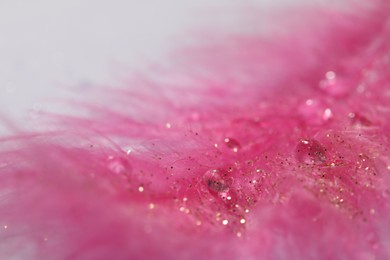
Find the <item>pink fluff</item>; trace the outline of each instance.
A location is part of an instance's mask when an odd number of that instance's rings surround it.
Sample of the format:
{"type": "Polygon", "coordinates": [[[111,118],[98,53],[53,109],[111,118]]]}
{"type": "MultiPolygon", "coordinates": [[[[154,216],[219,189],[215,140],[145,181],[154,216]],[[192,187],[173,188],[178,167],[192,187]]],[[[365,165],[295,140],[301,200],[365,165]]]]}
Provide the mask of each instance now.
{"type": "MultiPolygon", "coordinates": [[[[281,23],[292,28],[270,38],[263,34],[245,33],[232,35],[216,34],[205,45],[185,48],[174,53],[176,70],[160,69],[154,78],[132,77],[128,83],[132,88],[120,90],[108,89],[102,103],[84,103],[78,106],[90,112],[86,117],[51,115],[50,130],[33,133],[18,132],[14,136],[1,138],[0,175],[1,202],[0,207],[0,259],[390,259],[390,206],[388,200],[390,193],[389,115],[390,107],[390,6],[388,1],[377,1],[363,5],[351,4],[352,10],[345,11],[302,10],[282,19],[281,23]]],[[[282,13],[274,19],[286,16],[282,13]]]]}

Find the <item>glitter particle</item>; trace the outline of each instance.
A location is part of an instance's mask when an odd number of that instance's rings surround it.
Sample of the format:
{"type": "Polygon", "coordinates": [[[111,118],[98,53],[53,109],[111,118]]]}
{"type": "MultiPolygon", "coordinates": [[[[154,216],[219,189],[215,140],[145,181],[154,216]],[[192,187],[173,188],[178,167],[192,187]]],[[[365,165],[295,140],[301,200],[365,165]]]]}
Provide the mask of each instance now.
{"type": "Polygon", "coordinates": [[[228,223],[228,219],[227,221],[226,219],[222,221],[223,226],[224,225],[227,225],[228,223]]]}
{"type": "Polygon", "coordinates": [[[240,222],[241,224],[245,224],[246,222],[246,220],[245,219],[241,219],[240,222]]]}
{"type": "Polygon", "coordinates": [[[149,209],[154,209],[155,207],[156,206],[152,203],[149,204],[149,209]]]}
{"type": "Polygon", "coordinates": [[[143,192],[144,191],[144,187],[143,186],[139,186],[138,189],[139,192],[143,192]]]}

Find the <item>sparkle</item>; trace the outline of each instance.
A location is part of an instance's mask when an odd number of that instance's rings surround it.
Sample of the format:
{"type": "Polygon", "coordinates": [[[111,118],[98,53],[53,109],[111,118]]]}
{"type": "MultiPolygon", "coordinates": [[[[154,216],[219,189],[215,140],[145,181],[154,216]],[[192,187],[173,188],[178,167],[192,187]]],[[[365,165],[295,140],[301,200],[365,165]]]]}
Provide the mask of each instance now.
{"type": "Polygon", "coordinates": [[[180,210],[182,212],[184,212],[186,209],[184,207],[180,207],[179,211],[180,210]]]}
{"type": "Polygon", "coordinates": [[[170,122],[166,123],[165,127],[166,125],[166,128],[170,129],[172,127],[170,123],[168,123],[170,122]]]}
{"type": "Polygon", "coordinates": [[[240,223],[243,224],[247,223],[246,222],[246,220],[244,219],[240,219],[240,223]]]}
{"type": "Polygon", "coordinates": [[[227,221],[226,219],[222,221],[223,226],[224,225],[227,225],[228,223],[228,219],[227,221]]]}
{"type": "Polygon", "coordinates": [[[144,187],[143,186],[139,186],[138,189],[139,192],[143,192],[144,191],[144,187]]]}
{"type": "Polygon", "coordinates": [[[217,148],[218,148],[218,144],[214,144],[214,147],[217,148]]]}
{"type": "Polygon", "coordinates": [[[242,237],[242,233],[241,232],[237,232],[236,234],[238,238],[241,238],[242,237]]]}
{"type": "Polygon", "coordinates": [[[203,223],[199,220],[197,220],[196,223],[197,226],[199,226],[203,223]]]}
{"type": "Polygon", "coordinates": [[[373,209],[370,209],[370,214],[373,215],[376,213],[375,209],[371,208],[373,209]]]}
{"type": "Polygon", "coordinates": [[[149,209],[154,209],[155,207],[156,206],[152,203],[149,204],[149,209]]]}
{"type": "Polygon", "coordinates": [[[5,228],[3,229],[8,229],[8,226],[6,225],[2,226],[5,228]]]}
{"type": "Polygon", "coordinates": [[[249,209],[246,209],[245,212],[248,213],[249,213],[249,209]]]}
{"type": "Polygon", "coordinates": [[[184,202],[188,201],[188,199],[189,198],[185,197],[183,199],[184,202]]]}
{"type": "Polygon", "coordinates": [[[229,196],[228,195],[227,200],[231,200],[231,196],[229,196]]]}
{"type": "Polygon", "coordinates": [[[386,169],[390,170],[390,165],[386,167],[388,168],[386,169]]]}
{"type": "Polygon", "coordinates": [[[234,149],[233,147],[233,152],[238,152],[238,148],[236,146],[234,149]]]}

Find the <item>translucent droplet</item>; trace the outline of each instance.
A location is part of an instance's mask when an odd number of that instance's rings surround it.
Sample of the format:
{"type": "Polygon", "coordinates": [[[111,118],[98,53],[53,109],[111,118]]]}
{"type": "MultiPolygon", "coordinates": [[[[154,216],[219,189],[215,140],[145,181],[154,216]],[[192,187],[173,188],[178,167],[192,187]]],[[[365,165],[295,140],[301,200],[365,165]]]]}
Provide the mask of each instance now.
{"type": "Polygon", "coordinates": [[[204,177],[204,181],[207,186],[209,190],[209,191],[219,193],[225,193],[229,191],[231,183],[231,180],[227,177],[227,173],[224,173],[219,170],[210,170],[205,173],[204,177]]]}
{"type": "Polygon", "coordinates": [[[320,81],[319,86],[322,90],[323,90],[328,94],[334,97],[341,97],[347,95],[353,89],[354,85],[350,82],[337,75],[334,71],[329,71],[325,73],[325,79],[320,81]]]}
{"type": "Polygon", "coordinates": [[[325,121],[329,120],[331,118],[332,114],[331,110],[328,108],[324,102],[317,99],[307,99],[307,100],[298,106],[297,110],[300,116],[310,124],[321,124],[325,121]]]}
{"type": "Polygon", "coordinates": [[[325,109],[325,110],[323,114],[323,118],[325,121],[330,120],[333,116],[333,114],[330,108],[329,108],[325,109]]]}
{"type": "Polygon", "coordinates": [[[296,148],[296,157],[299,162],[312,165],[313,164],[323,164],[326,160],[326,148],[323,146],[317,141],[313,139],[303,139],[298,142],[298,144],[296,148]]]}
{"type": "Polygon", "coordinates": [[[110,156],[107,160],[107,165],[109,169],[113,172],[117,174],[128,174],[130,170],[130,164],[124,159],[119,157],[110,156]]]}
{"type": "Polygon", "coordinates": [[[348,119],[349,117],[352,126],[357,127],[368,127],[372,126],[372,122],[365,117],[359,114],[360,113],[354,113],[352,112],[348,114],[348,119]]]}
{"type": "Polygon", "coordinates": [[[227,147],[233,150],[233,152],[238,152],[238,151],[241,147],[238,141],[232,138],[225,138],[224,141],[227,147]]]}

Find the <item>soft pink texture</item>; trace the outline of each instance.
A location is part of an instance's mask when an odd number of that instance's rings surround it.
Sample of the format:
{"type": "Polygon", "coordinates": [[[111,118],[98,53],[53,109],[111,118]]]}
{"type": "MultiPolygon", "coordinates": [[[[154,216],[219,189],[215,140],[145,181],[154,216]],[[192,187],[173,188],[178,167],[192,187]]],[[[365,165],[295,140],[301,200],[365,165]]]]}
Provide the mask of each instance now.
{"type": "Polygon", "coordinates": [[[390,103],[390,4],[386,1],[373,1],[370,5],[356,7],[348,12],[308,10],[298,12],[305,18],[292,21],[285,17],[283,22],[291,32],[269,38],[248,34],[228,36],[217,35],[212,43],[175,53],[177,68],[174,72],[159,71],[166,76],[151,79],[132,77],[130,90],[111,92],[102,105],[84,105],[91,113],[90,117],[55,116],[55,130],[38,133],[19,133],[16,137],[2,138],[0,164],[0,224],[4,227],[1,231],[0,255],[3,259],[127,259],[390,259],[389,197],[390,193],[389,115],[390,103]]]}

